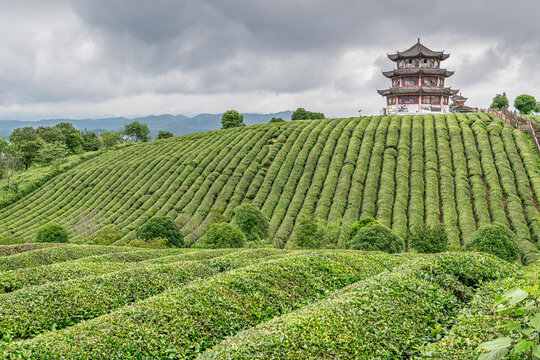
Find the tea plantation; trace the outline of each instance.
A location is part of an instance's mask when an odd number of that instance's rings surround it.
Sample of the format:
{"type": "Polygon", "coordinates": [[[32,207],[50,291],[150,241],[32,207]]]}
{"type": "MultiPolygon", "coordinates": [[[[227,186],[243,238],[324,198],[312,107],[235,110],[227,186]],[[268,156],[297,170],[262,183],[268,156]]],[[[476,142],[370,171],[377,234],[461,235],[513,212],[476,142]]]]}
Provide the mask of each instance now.
{"type": "Polygon", "coordinates": [[[0,297],[0,355],[6,359],[217,359],[339,358],[380,359],[431,358],[472,358],[479,343],[494,337],[489,328],[502,319],[489,314],[494,294],[516,285],[538,284],[538,268],[523,268],[492,256],[477,253],[407,254],[392,255],[383,253],[342,250],[220,249],[216,250],[143,250],[126,247],[81,246],[63,245],[20,249],[20,245],[1,246],[0,297]]]}
{"type": "Polygon", "coordinates": [[[476,114],[370,117],[273,123],[193,134],[124,147],[90,157],[54,176],[21,199],[1,202],[0,235],[31,240],[42,225],[54,221],[65,227],[75,241],[87,229],[112,225],[123,231],[124,240],[132,238],[137,228],[151,217],[164,215],[174,218],[180,224],[188,246],[201,240],[210,219],[212,209],[222,209],[224,217],[230,220],[237,205],[250,202],[269,217],[271,242],[278,247],[288,247],[299,215],[313,214],[317,219],[346,228],[361,218],[373,217],[403,238],[415,224],[444,224],[453,250],[462,247],[478,228],[495,221],[507,225],[517,235],[525,255],[536,252],[540,230],[538,202],[540,194],[540,176],[537,157],[527,135],[490,115],[476,114]]]}

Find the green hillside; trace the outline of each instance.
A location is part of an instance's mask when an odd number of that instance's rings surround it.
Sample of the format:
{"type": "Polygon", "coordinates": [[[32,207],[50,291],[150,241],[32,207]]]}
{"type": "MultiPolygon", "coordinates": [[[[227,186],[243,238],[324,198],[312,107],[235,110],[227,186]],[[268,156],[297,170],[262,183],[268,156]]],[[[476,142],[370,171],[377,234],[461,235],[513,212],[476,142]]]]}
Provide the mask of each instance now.
{"type": "Polygon", "coordinates": [[[424,353],[435,359],[475,359],[478,344],[509,333],[510,329],[500,326],[505,320],[490,313],[495,295],[515,286],[525,287],[538,283],[538,268],[527,269],[490,255],[466,252],[425,255],[411,253],[395,255],[347,250],[324,250],[238,249],[198,250],[190,249],[140,250],[127,247],[69,245],[25,248],[20,245],[0,246],[0,356],[4,359],[236,359],[386,358],[421,358],[424,353]]]}
{"type": "Polygon", "coordinates": [[[448,231],[453,249],[462,246],[478,227],[496,221],[507,224],[518,235],[525,250],[535,250],[540,232],[538,201],[540,194],[540,175],[536,157],[525,134],[486,114],[471,115],[370,117],[290,122],[258,125],[193,134],[126,147],[94,157],[56,176],[25,197],[0,210],[0,234],[32,239],[40,226],[52,220],[64,225],[76,239],[111,223],[125,231],[125,239],[133,235],[135,229],[153,215],[170,215],[181,225],[188,244],[196,243],[203,234],[211,208],[222,208],[226,217],[231,218],[234,208],[243,202],[252,202],[270,217],[270,231],[273,243],[286,248],[299,214],[314,214],[317,218],[346,227],[362,217],[375,217],[404,237],[413,224],[442,222],[448,231]]]}

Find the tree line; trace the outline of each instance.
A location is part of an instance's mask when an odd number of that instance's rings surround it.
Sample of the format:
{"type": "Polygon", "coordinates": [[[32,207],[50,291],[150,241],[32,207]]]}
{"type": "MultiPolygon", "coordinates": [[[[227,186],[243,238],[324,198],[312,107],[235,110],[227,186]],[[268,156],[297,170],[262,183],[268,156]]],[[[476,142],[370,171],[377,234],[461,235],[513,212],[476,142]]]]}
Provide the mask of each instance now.
{"type": "MultiPolygon", "coordinates": [[[[237,110],[229,110],[223,113],[221,122],[222,124],[222,129],[245,126],[247,125],[244,122],[244,115],[240,114],[237,110]]],[[[291,120],[306,120],[321,119],[325,119],[325,114],[318,112],[314,112],[308,111],[303,108],[297,108],[291,116],[291,120]]],[[[272,123],[276,123],[285,122],[285,120],[279,117],[272,117],[272,119],[268,122],[272,123]]]]}
{"type": "MultiPolygon", "coordinates": [[[[125,125],[124,129],[116,131],[106,131],[100,132],[85,130],[78,130],[70,122],[63,122],[53,126],[25,127],[15,129],[7,138],[0,138],[0,179],[8,179],[8,184],[12,174],[21,169],[27,170],[33,165],[50,165],[56,160],[72,155],[76,155],[105,148],[110,148],[116,145],[129,142],[150,142],[150,130],[147,124],[135,121],[125,125]]],[[[174,136],[171,132],[160,130],[155,139],[161,139],[174,136]]]]}
{"type": "MultiPolygon", "coordinates": [[[[530,114],[533,112],[540,113],[540,102],[537,102],[536,98],[531,95],[523,94],[518,96],[517,96],[514,102],[514,106],[521,114],[526,115],[530,114]]],[[[492,103],[490,107],[492,109],[505,110],[509,108],[509,101],[505,92],[501,94],[497,94],[493,99],[492,103]]]]}

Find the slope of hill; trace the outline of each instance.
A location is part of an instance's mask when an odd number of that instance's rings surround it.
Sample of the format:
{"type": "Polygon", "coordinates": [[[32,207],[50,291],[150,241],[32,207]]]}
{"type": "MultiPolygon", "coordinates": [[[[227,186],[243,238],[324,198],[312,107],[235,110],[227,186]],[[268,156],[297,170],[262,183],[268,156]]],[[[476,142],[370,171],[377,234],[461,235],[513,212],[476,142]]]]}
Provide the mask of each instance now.
{"type": "Polygon", "coordinates": [[[540,195],[540,176],[536,157],[525,134],[486,114],[469,115],[369,117],[312,121],[295,121],[278,124],[266,124],[193,134],[132,146],[95,157],[57,176],[21,200],[3,209],[0,215],[0,234],[9,234],[26,239],[33,238],[38,227],[49,221],[55,221],[67,227],[74,236],[81,236],[82,230],[112,224],[126,231],[127,239],[141,223],[155,215],[170,215],[178,220],[190,244],[198,241],[207,223],[210,209],[222,208],[226,217],[232,217],[234,208],[244,202],[252,202],[269,216],[272,240],[279,246],[286,246],[299,214],[315,214],[316,218],[346,226],[365,216],[375,217],[403,237],[414,224],[442,222],[447,228],[453,248],[461,247],[478,227],[496,221],[506,224],[519,236],[526,251],[535,251],[540,233],[538,202],[540,195]]]}
{"type": "MultiPolygon", "coordinates": [[[[129,119],[124,117],[107,118],[97,119],[49,119],[33,121],[0,120],[0,136],[7,137],[14,129],[26,126],[36,127],[43,126],[53,126],[62,122],[68,122],[72,123],[74,127],[80,130],[93,130],[98,132],[107,130],[114,131],[123,129],[125,125],[133,121],[145,122],[149,127],[154,138],[159,130],[164,130],[169,131],[176,135],[213,130],[221,128],[221,114],[200,114],[193,117],[189,117],[184,115],[173,115],[165,114],[163,115],[154,115],[129,119]]],[[[254,114],[248,113],[244,114],[244,120],[247,125],[266,123],[273,117],[281,117],[286,120],[290,120],[293,111],[284,111],[279,113],[267,114],[254,114]]]]}

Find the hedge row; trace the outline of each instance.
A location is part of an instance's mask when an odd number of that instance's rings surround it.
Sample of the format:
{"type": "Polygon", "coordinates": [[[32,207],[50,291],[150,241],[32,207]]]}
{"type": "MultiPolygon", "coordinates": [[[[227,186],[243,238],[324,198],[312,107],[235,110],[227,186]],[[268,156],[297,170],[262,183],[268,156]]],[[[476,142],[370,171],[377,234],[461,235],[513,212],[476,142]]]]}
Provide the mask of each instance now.
{"type": "Polygon", "coordinates": [[[167,264],[143,264],[124,270],[100,276],[90,277],[26,288],[15,292],[3,295],[0,304],[0,340],[7,341],[29,338],[45,331],[60,329],[107,313],[130,304],[137,300],[144,299],[160,293],[169,288],[177,287],[197,278],[213,276],[218,272],[244,266],[262,261],[269,255],[277,254],[280,250],[272,251],[255,250],[245,256],[225,255],[226,259],[221,262],[210,262],[206,265],[200,262],[183,261],[167,264]]]}
{"type": "Polygon", "coordinates": [[[352,252],[319,252],[270,261],[221,274],[206,280],[171,290],[113,313],[71,327],[61,331],[47,333],[28,341],[5,346],[3,350],[5,358],[16,358],[20,357],[46,359],[65,358],[194,358],[203,351],[210,348],[228,336],[268,320],[278,315],[292,311],[305,304],[325,297],[329,292],[374,275],[403,262],[405,258],[379,254],[365,254],[352,252]]]}
{"type": "Polygon", "coordinates": [[[130,249],[111,246],[97,246],[69,245],[48,247],[3,257],[0,257],[0,272],[24,268],[29,268],[44,265],[63,262],[95,255],[124,252],[130,249]]]}
{"type": "Polygon", "coordinates": [[[60,246],[61,244],[38,243],[22,243],[24,244],[4,245],[0,245],[0,257],[5,256],[21,253],[38,249],[57,246],[60,246]]]}
{"type": "Polygon", "coordinates": [[[320,301],[240,333],[204,353],[199,359],[235,359],[246,358],[269,359],[280,358],[303,359],[322,358],[361,359],[387,359],[410,358],[419,355],[418,348],[426,342],[435,340],[444,328],[451,325],[452,318],[470,295],[472,286],[477,286],[483,282],[507,276],[515,272],[516,268],[494,257],[471,254],[445,254],[438,256],[424,257],[385,273],[354,284],[320,301]]]}
{"type": "Polygon", "coordinates": [[[163,257],[174,257],[178,261],[182,260],[179,255],[167,256],[179,252],[176,250],[136,250],[103,255],[91,256],[75,260],[28,268],[22,268],[0,273],[0,293],[4,293],[14,291],[26,287],[36,285],[40,285],[51,282],[59,282],[89,276],[96,276],[126,269],[140,262],[145,260],[163,257]]]}

